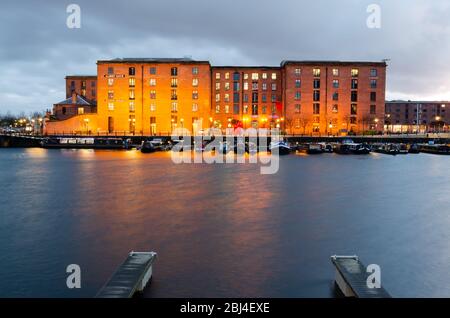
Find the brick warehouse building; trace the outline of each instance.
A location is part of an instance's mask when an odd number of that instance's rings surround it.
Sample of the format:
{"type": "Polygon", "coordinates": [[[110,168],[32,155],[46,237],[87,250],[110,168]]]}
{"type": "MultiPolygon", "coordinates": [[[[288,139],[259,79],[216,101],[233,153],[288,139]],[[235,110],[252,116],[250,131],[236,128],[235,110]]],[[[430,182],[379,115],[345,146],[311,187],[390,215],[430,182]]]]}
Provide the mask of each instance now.
{"type": "Polygon", "coordinates": [[[186,58],[140,59],[121,59],[97,61],[97,76],[83,79],[67,76],[66,81],[66,90],[75,101],[74,93],[97,103],[96,113],[79,112],[68,118],[46,119],[45,132],[49,134],[68,132],[103,134],[142,134],[146,135],[169,134],[175,127],[182,127],[194,132],[211,127],[226,129],[239,127],[270,128],[279,127],[288,133],[299,134],[325,134],[342,135],[367,131],[383,131],[386,76],[386,62],[297,61],[283,61],[279,67],[211,66],[208,61],[198,61],[186,58]],[[88,92],[95,95],[87,97],[88,92]]]}

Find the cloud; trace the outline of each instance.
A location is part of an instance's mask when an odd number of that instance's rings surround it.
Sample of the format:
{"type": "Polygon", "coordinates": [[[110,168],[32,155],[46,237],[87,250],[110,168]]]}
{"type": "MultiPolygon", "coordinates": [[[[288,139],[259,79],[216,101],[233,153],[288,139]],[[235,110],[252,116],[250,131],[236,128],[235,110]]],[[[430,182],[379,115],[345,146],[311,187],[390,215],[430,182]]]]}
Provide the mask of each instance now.
{"type": "Polygon", "coordinates": [[[423,0],[369,0],[315,1],[285,0],[274,1],[260,0],[142,0],[126,1],[108,0],[90,1],[82,0],[62,1],[58,0],[38,1],[25,0],[19,1],[3,0],[0,15],[0,68],[2,72],[0,79],[0,112],[40,111],[65,98],[64,77],[68,74],[96,74],[96,60],[120,57],[174,57],[191,56],[196,59],[209,59],[213,65],[278,65],[282,59],[379,60],[390,57],[387,86],[388,98],[425,99],[450,99],[450,64],[447,59],[450,54],[450,3],[446,0],[427,1],[423,0]],[[68,29],[66,25],[66,8],[72,2],[81,6],[82,29],[68,29]],[[367,29],[367,6],[374,2],[381,6],[382,29],[367,29]]]}

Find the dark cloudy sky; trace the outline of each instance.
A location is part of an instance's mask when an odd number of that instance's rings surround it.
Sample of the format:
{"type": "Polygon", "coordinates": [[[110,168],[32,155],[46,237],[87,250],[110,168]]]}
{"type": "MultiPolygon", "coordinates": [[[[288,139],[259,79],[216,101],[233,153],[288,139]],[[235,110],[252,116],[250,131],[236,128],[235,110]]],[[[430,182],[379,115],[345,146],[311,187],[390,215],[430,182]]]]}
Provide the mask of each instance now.
{"type": "Polygon", "coordinates": [[[388,99],[450,99],[450,0],[310,0],[126,0],[82,0],[0,0],[0,113],[44,110],[64,98],[64,77],[68,74],[96,74],[96,60],[120,57],[177,57],[190,56],[195,59],[209,59],[213,65],[278,65],[282,59],[380,60],[390,58],[387,81],[388,99]],[[71,2],[81,6],[81,29],[66,28],[66,8],[71,2]],[[381,29],[369,29],[366,24],[368,5],[373,3],[381,5],[381,29]]]}

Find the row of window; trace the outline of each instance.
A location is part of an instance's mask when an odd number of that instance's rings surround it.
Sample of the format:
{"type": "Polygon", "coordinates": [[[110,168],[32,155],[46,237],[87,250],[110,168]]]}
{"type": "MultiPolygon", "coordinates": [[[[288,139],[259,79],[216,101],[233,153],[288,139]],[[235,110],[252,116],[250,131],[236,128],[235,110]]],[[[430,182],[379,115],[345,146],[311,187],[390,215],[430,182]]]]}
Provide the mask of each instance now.
{"type": "MultiPolygon", "coordinates": [[[[243,105],[242,110],[243,114],[249,114],[250,110],[252,115],[258,115],[259,106],[256,104],[252,104],[250,109],[249,110],[249,105],[243,105]]],[[[240,105],[238,104],[234,104],[233,107],[233,114],[238,115],[240,114],[240,105]]],[[[223,109],[223,113],[227,114],[231,113],[230,105],[226,104],[223,109]]],[[[277,111],[276,104],[274,104],[270,106],[270,110],[272,115],[276,114],[277,111]]],[[[267,114],[268,109],[268,105],[262,105],[261,108],[261,113],[263,114],[267,114]]],[[[215,113],[217,114],[221,113],[222,109],[220,104],[215,105],[215,113]]]]}
{"type": "MultiPolygon", "coordinates": [[[[240,89],[240,83],[238,82],[233,82],[233,90],[235,91],[239,91],[240,89]]],[[[252,90],[258,90],[259,86],[258,82],[252,82],[252,90]]],[[[249,85],[248,81],[243,83],[243,87],[244,91],[249,89],[249,85]]],[[[216,91],[220,90],[221,88],[221,82],[216,82],[215,87],[216,91]]],[[[273,91],[277,90],[277,84],[275,83],[271,83],[271,90],[273,91]]],[[[225,82],[224,85],[225,90],[229,90],[230,88],[230,82],[225,82]]],[[[267,83],[262,83],[261,87],[263,91],[264,90],[267,90],[267,83]]]]}
{"type": "MultiPolygon", "coordinates": [[[[177,112],[178,110],[178,103],[176,102],[171,102],[171,112],[177,112]]],[[[135,112],[135,102],[133,101],[129,101],[129,111],[131,112],[135,112]]],[[[110,111],[114,111],[115,107],[115,103],[113,102],[108,102],[108,110],[110,111]]],[[[191,108],[192,112],[197,112],[198,110],[198,105],[197,103],[193,103],[191,108]]],[[[151,112],[155,112],[156,110],[156,105],[155,103],[151,103],[150,106],[150,110],[151,112]]]]}
{"type": "MultiPolygon", "coordinates": [[[[263,73],[262,72],[261,77],[259,73],[253,73],[249,74],[244,72],[243,77],[244,81],[245,80],[249,79],[250,76],[252,80],[259,80],[260,78],[264,79],[268,79],[268,73],[263,73]]],[[[240,79],[241,73],[237,72],[233,72],[233,81],[239,81],[240,79]]],[[[222,73],[216,72],[215,74],[215,78],[216,80],[220,80],[222,76],[222,73]]],[[[271,72],[270,77],[273,81],[277,79],[277,73],[272,73],[271,72]]],[[[229,72],[225,72],[224,74],[223,72],[224,77],[226,80],[230,79],[230,74],[229,72]]]]}
{"type": "MultiPolygon", "coordinates": [[[[313,101],[320,101],[320,95],[321,95],[319,90],[314,90],[313,93],[313,101]]],[[[358,92],[356,91],[352,91],[351,94],[351,101],[353,102],[357,102],[358,100],[358,92]]],[[[377,96],[376,92],[370,92],[370,101],[372,102],[376,102],[377,100],[377,96]]],[[[294,99],[297,100],[301,100],[302,95],[300,91],[296,91],[294,95],[294,99]]],[[[338,101],[339,99],[339,94],[338,92],[334,92],[332,96],[333,101],[338,101]]]]}
{"type": "MultiPolygon", "coordinates": [[[[170,82],[171,87],[178,87],[178,79],[176,78],[171,78],[171,84],[170,82]]],[[[129,78],[129,87],[135,87],[136,81],[137,80],[133,77],[131,78],[129,78]]],[[[192,86],[194,87],[198,87],[199,83],[199,82],[198,78],[193,78],[192,81],[192,86]]],[[[156,80],[155,78],[151,78],[150,80],[149,78],[149,86],[156,86],[156,80]]],[[[114,84],[114,78],[108,78],[108,86],[113,86],[114,84]]]]}
{"type": "MultiPolygon", "coordinates": [[[[178,76],[178,68],[176,67],[172,67],[170,70],[170,75],[173,76],[178,76]]],[[[136,71],[135,67],[129,67],[128,71],[128,75],[130,76],[134,76],[136,75],[136,71]]],[[[157,68],[155,67],[149,67],[149,74],[154,75],[158,74],[157,73],[157,68]]],[[[197,67],[192,67],[191,69],[192,75],[198,75],[199,73],[199,68],[197,67]]],[[[114,67],[108,67],[108,75],[114,75],[114,67]]]]}
{"type": "MultiPolygon", "coordinates": [[[[314,79],[313,82],[313,88],[318,89],[322,86],[321,85],[320,79],[314,79]]],[[[351,89],[358,89],[358,80],[356,79],[352,79],[351,82],[351,89]]],[[[332,81],[332,87],[336,89],[340,87],[340,82],[337,78],[332,81]]],[[[371,79],[370,82],[370,88],[375,89],[377,88],[377,80],[375,79],[371,79]]],[[[295,87],[297,88],[301,88],[302,84],[301,80],[296,78],[295,83],[295,87]]]]}
{"type": "MultiPolygon", "coordinates": [[[[350,73],[351,77],[358,77],[359,75],[359,69],[355,68],[351,68],[350,73]]],[[[320,77],[321,75],[321,69],[319,68],[313,68],[312,72],[314,77],[320,77]]],[[[340,73],[340,72],[339,68],[333,68],[332,70],[332,74],[334,77],[338,77],[340,73]]],[[[301,76],[302,72],[302,68],[295,68],[294,71],[294,75],[297,76],[301,76]]],[[[370,72],[370,77],[377,77],[378,75],[377,69],[371,69],[370,72]]]]}
{"type": "MultiPolygon", "coordinates": [[[[81,81],[81,88],[87,89],[85,88],[87,88],[87,84],[85,80],[81,81]]],[[[73,89],[75,89],[75,81],[71,81],[70,87],[73,89]]],[[[91,81],[91,88],[95,88],[96,86],[96,81],[91,81]]]]}
{"type": "MultiPolygon", "coordinates": [[[[313,106],[313,114],[317,115],[320,114],[320,103],[314,103],[313,106]]],[[[353,115],[357,115],[357,104],[353,103],[352,102],[350,109],[350,114],[353,115]]],[[[301,104],[296,104],[294,107],[294,111],[298,114],[302,112],[301,104]]],[[[370,105],[370,114],[375,115],[376,113],[376,105],[370,105]]],[[[335,114],[339,112],[339,108],[337,104],[332,105],[332,113],[336,113],[335,114]]]]}
{"type": "MultiPolygon", "coordinates": [[[[259,95],[256,91],[251,94],[253,103],[257,103],[259,100],[259,95]]],[[[240,101],[240,94],[238,93],[234,93],[233,96],[233,102],[235,103],[239,103],[240,101]]],[[[242,95],[243,101],[244,102],[248,102],[249,100],[249,95],[245,93],[242,95]]],[[[226,103],[230,101],[230,94],[226,93],[223,99],[226,103]]],[[[219,93],[215,95],[215,99],[216,103],[221,101],[221,94],[219,93]]],[[[267,94],[261,94],[261,101],[263,102],[267,102],[267,94]]],[[[275,94],[271,94],[271,101],[276,103],[277,99],[277,95],[275,94]]]]}
{"type": "MultiPolygon", "coordinates": [[[[172,89],[171,92],[171,99],[173,100],[177,100],[178,98],[177,91],[176,89],[172,89]]],[[[135,98],[135,91],[134,89],[130,89],[129,92],[129,98],[130,100],[134,100],[135,98]]],[[[192,93],[192,99],[196,100],[199,98],[199,94],[197,90],[193,90],[192,93]]],[[[108,93],[108,98],[109,100],[113,100],[114,98],[114,92],[113,90],[109,90],[108,93]]],[[[151,90],[150,93],[150,98],[152,99],[156,99],[156,90],[151,90]]]]}

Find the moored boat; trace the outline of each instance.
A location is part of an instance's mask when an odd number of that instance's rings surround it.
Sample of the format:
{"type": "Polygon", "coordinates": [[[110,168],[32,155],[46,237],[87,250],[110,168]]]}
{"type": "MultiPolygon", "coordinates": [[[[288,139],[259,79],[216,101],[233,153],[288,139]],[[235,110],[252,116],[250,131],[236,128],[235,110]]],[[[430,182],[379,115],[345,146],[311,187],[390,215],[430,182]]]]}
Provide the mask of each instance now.
{"type": "Polygon", "coordinates": [[[129,149],[129,142],[124,140],[120,138],[81,138],[83,137],[77,138],[55,137],[43,138],[40,143],[43,148],[50,149],[129,149]]]}
{"type": "Polygon", "coordinates": [[[391,155],[395,155],[399,154],[399,149],[398,145],[390,143],[382,143],[380,144],[374,144],[372,148],[373,151],[379,153],[391,155]]]}
{"type": "Polygon", "coordinates": [[[297,150],[300,152],[310,154],[322,154],[324,151],[322,145],[314,143],[310,143],[306,144],[300,144],[297,146],[297,150]]]}
{"type": "Polygon", "coordinates": [[[333,148],[334,152],[338,153],[339,154],[353,154],[358,155],[369,154],[371,151],[370,147],[366,144],[362,143],[355,143],[351,140],[344,140],[342,143],[338,143],[334,144],[333,148]]]}
{"type": "Polygon", "coordinates": [[[285,155],[290,154],[292,149],[291,148],[286,141],[277,141],[275,142],[271,142],[269,146],[269,152],[281,155],[285,155]]]}
{"type": "Polygon", "coordinates": [[[418,145],[420,152],[432,154],[446,155],[450,155],[450,145],[444,144],[420,144],[418,145]]]}

